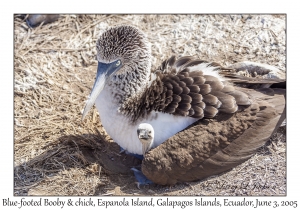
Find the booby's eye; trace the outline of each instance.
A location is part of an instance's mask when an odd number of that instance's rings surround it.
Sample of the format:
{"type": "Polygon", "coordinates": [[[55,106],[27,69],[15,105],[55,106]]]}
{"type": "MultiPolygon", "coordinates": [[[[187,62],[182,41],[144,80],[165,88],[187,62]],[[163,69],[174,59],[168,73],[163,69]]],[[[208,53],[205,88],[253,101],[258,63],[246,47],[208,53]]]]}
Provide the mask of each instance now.
{"type": "Polygon", "coordinates": [[[122,63],[120,62],[122,61],[118,60],[115,65],[116,67],[120,65],[122,63]]]}

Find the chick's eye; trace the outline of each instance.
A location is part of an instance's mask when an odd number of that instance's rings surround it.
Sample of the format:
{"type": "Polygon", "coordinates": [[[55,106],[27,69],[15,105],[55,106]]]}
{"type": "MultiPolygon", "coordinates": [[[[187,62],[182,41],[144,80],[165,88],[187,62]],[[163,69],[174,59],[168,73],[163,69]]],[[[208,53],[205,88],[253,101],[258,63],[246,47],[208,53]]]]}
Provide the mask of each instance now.
{"type": "Polygon", "coordinates": [[[120,62],[122,61],[118,60],[115,65],[116,67],[120,65],[122,63],[120,62]]]}

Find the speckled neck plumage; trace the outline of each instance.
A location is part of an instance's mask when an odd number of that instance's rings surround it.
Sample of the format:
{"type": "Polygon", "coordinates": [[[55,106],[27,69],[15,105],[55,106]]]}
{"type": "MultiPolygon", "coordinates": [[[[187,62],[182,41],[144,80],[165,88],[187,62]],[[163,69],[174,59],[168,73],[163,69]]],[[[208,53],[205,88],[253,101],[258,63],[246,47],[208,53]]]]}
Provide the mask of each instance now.
{"type": "Polygon", "coordinates": [[[150,74],[139,67],[137,69],[133,69],[132,71],[124,73],[126,74],[124,75],[114,75],[110,82],[107,84],[109,87],[111,91],[113,97],[116,103],[122,104],[125,101],[129,99],[134,100],[136,100],[140,98],[140,96],[145,89],[147,85],[148,81],[148,74],[150,74]]]}

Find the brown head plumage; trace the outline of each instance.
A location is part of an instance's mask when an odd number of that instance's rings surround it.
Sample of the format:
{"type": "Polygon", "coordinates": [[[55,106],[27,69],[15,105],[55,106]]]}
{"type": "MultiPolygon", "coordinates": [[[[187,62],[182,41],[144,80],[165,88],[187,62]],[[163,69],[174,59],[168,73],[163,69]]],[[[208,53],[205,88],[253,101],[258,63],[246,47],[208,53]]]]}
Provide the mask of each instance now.
{"type": "Polygon", "coordinates": [[[110,63],[116,60],[120,59],[123,65],[123,66],[115,75],[120,75],[125,73],[129,73],[137,69],[144,69],[150,68],[150,63],[151,53],[149,44],[144,33],[132,26],[118,26],[110,29],[104,32],[100,37],[97,42],[97,58],[99,62],[110,63]]]}

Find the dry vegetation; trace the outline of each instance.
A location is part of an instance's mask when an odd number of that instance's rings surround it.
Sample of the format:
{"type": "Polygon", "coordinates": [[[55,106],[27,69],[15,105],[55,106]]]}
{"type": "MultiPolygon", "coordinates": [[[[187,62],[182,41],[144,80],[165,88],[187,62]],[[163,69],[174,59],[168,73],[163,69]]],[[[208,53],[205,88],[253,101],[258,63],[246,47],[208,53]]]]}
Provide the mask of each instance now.
{"type": "Polygon", "coordinates": [[[93,83],[96,70],[95,43],[100,34],[111,26],[123,24],[136,25],[146,33],[152,45],[153,67],[158,66],[161,61],[172,54],[183,55],[194,55],[204,59],[218,62],[225,66],[245,60],[269,64],[285,71],[286,62],[285,57],[285,15],[62,15],[57,22],[29,29],[22,15],[14,15],[14,40],[15,44],[14,67],[15,76],[14,95],[14,122],[15,126],[14,153],[14,192],[16,196],[25,195],[286,195],[286,157],[285,148],[286,144],[285,127],[281,127],[271,140],[250,159],[241,165],[226,173],[196,182],[178,184],[172,187],[160,186],[148,186],[137,189],[134,180],[133,173],[129,170],[131,166],[139,164],[138,160],[124,154],[119,154],[119,147],[105,134],[95,108],[82,123],[81,112],[93,83]]]}

